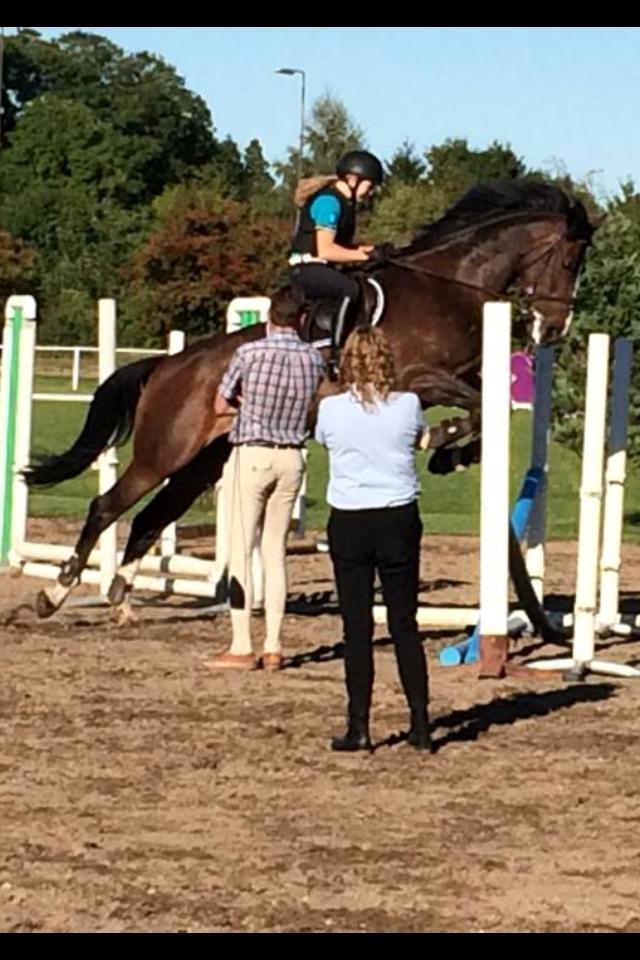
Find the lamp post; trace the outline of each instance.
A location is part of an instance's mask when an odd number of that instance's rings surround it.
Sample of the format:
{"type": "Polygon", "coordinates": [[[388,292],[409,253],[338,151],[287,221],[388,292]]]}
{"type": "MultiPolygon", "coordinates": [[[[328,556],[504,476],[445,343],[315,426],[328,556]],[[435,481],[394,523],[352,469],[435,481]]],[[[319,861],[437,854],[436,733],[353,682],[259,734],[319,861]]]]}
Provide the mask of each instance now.
{"type": "Polygon", "coordinates": [[[299,148],[298,165],[298,182],[302,177],[302,167],[304,144],[305,106],[305,93],[306,75],[304,70],[297,68],[280,68],[275,71],[277,74],[289,76],[299,75],[301,79],[300,114],[299,148]]]}
{"type": "Polygon", "coordinates": [[[2,147],[2,137],[3,115],[3,72],[4,64],[3,60],[4,56],[4,25],[0,29],[0,150],[2,147]]]}

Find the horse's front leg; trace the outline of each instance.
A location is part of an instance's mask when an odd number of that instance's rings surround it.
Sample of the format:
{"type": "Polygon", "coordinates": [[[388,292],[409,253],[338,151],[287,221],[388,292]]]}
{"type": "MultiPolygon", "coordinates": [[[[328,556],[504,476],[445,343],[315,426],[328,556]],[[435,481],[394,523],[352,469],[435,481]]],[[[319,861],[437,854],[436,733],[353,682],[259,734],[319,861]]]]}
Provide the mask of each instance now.
{"type": "Polygon", "coordinates": [[[427,466],[430,472],[436,474],[446,474],[464,469],[480,460],[480,393],[476,386],[451,374],[433,370],[413,368],[403,384],[404,389],[414,392],[419,396],[424,409],[437,405],[458,407],[468,411],[470,416],[446,418],[430,427],[427,449],[435,450],[427,466]],[[459,445],[460,440],[467,440],[463,447],[459,445]]]}

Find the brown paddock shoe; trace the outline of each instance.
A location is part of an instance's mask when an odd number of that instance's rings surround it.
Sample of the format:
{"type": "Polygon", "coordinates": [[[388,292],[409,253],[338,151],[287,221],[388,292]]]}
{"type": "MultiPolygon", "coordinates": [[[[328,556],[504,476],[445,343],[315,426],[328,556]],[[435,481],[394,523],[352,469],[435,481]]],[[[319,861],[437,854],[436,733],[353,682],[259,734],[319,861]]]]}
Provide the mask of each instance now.
{"type": "Polygon", "coordinates": [[[264,670],[273,672],[281,670],[283,667],[283,655],[280,653],[264,653],[260,659],[260,664],[264,670]]]}
{"type": "Polygon", "coordinates": [[[210,670],[223,670],[232,669],[250,671],[256,670],[258,666],[257,660],[254,654],[234,654],[229,651],[225,651],[204,662],[204,666],[210,670]]]}

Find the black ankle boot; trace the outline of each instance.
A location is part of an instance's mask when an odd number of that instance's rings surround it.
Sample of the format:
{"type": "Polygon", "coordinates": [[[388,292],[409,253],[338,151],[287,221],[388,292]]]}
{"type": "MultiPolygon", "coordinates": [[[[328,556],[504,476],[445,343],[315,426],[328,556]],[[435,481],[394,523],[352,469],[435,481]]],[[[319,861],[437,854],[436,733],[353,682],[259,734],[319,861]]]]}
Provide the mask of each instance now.
{"type": "Polygon", "coordinates": [[[359,717],[349,717],[348,727],[344,736],[333,738],[331,742],[331,749],[335,751],[346,752],[354,752],[364,750],[371,751],[372,745],[370,740],[368,719],[359,717]]]}
{"type": "Polygon", "coordinates": [[[417,712],[411,711],[411,723],[407,742],[417,750],[421,751],[432,752],[432,745],[429,720],[426,711],[421,711],[417,712]]]}

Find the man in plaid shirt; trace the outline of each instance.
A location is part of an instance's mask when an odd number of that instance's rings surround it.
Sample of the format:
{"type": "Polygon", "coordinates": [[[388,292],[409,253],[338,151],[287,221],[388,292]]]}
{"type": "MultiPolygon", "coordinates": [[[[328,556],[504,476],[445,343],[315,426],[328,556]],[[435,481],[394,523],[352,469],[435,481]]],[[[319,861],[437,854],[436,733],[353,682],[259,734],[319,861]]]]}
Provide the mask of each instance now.
{"type": "Polygon", "coordinates": [[[220,417],[238,411],[229,436],[234,446],[225,476],[230,504],[230,559],[229,566],[232,639],[231,648],[208,662],[211,668],[255,669],[259,664],[253,652],[250,629],[253,589],[251,575],[251,555],[258,531],[262,525],[261,551],[264,570],[266,635],[262,664],[265,669],[280,670],[282,663],[280,635],[286,600],[286,541],[295,503],[301,487],[305,468],[303,453],[309,411],[325,373],[324,361],[317,350],[300,339],[297,332],[300,308],[284,298],[272,304],[266,337],[244,344],[236,350],[219,387],[215,408],[220,417]]]}

